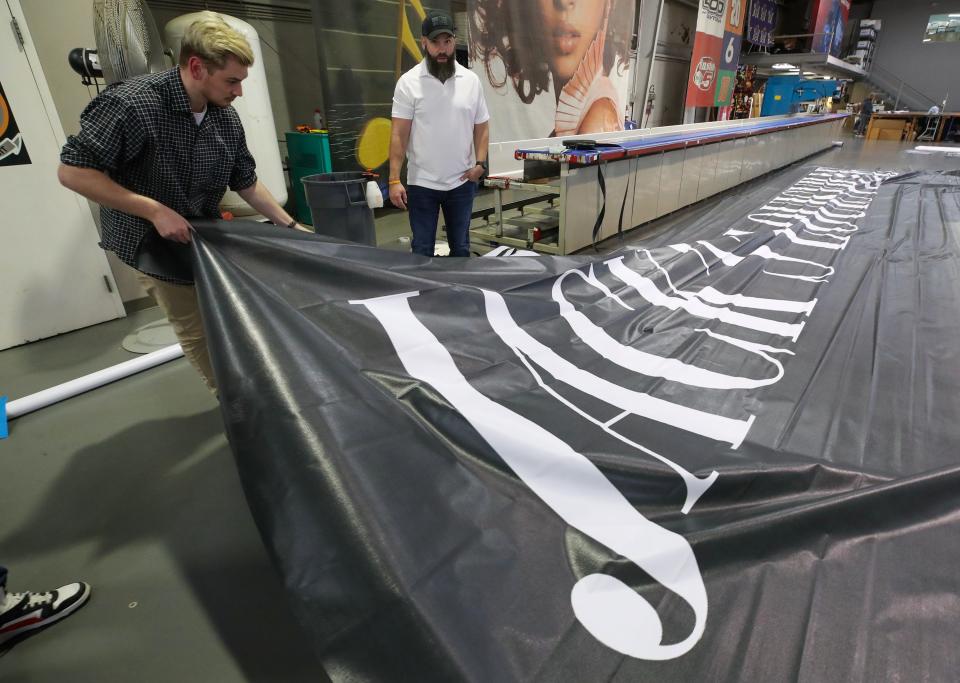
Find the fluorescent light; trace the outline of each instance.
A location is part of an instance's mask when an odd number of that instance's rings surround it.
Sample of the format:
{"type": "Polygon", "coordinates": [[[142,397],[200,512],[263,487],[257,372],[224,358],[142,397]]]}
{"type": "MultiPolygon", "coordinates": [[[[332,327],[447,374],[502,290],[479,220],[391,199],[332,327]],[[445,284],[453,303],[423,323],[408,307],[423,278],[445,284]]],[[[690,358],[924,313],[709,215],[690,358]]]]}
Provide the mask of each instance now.
{"type": "Polygon", "coordinates": [[[772,68],[776,70],[795,70],[799,68],[789,63],[779,63],[773,65],[772,68]]]}
{"type": "Polygon", "coordinates": [[[948,15],[948,16],[952,18],[960,17],[960,13],[952,13],[948,15]]]}

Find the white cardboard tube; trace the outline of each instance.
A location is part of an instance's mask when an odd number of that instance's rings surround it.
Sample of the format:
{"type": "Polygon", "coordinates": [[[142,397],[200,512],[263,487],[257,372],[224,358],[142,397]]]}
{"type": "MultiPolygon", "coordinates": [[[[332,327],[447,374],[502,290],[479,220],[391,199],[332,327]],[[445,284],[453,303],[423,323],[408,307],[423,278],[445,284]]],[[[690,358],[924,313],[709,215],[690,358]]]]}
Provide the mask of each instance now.
{"type": "Polygon", "coordinates": [[[6,412],[7,419],[13,419],[107,384],[180,357],[183,353],[179,343],[95,372],[7,403],[6,412]]]}
{"type": "Polygon", "coordinates": [[[951,154],[955,154],[960,153],[960,147],[955,145],[949,146],[940,146],[918,145],[914,150],[920,151],[940,153],[951,154]]]}

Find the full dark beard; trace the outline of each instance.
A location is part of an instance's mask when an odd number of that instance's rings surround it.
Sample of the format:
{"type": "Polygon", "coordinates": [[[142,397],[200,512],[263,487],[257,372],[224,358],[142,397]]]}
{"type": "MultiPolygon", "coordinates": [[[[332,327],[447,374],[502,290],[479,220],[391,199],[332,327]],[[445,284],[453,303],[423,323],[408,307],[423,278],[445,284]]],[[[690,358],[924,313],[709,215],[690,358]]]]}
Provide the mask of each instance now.
{"type": "Polygon", "coordinates": [[[427,51],[426,56],[427,66],[429,73],[441,81],[444,82],[454,75],[456,66],[455,58],[451,55],[444,63],[431,56],[427,51]]]}

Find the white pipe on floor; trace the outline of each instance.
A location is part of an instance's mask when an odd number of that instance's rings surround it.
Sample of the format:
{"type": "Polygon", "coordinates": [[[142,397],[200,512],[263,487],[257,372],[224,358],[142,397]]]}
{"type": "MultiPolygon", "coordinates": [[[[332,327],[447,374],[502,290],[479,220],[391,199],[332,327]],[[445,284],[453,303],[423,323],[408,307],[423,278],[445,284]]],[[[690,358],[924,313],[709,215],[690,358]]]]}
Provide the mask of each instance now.
{"type": "Polygon", "coordinates": [[[960,153],[960,146],[952,145],[954,146],[933,146],[919,145],[914,148],[918,151],[933,152],[952,154],[960,153]]]}
{"type": "Polygon", "coordinates": [[[6,411],[8,420],[24,415],[88,391],[178,358],[183,355],[180,345],[176,344],[164,348],[64,383],[7,403],[6,411]]]}

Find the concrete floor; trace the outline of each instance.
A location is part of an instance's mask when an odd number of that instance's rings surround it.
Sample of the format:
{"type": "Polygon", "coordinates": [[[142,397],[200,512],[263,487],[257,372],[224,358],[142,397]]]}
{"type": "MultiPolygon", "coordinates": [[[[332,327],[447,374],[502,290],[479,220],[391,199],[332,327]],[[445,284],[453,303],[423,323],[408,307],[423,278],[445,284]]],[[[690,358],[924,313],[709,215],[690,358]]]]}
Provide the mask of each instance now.
{"type": "MultiPolygon", "coordinates": [[[[327,679],[287,608],[284,592],[265,554],[242,493],[215,403],[191,368],[181,359],[10,422],[10,437],[0,444],[0,561],[10,569],[11,590],[45,590],[80,578],[93,584],[91,603],[66,621],[19,643],[0,658],[0,680],[10,683],[153,682],[322,681],[327,679]]],[[[119,346],[125,334],[162,316],[152,307],[121,319],[0,353],[0,393],[14,399],[132,357],[119,346]]],[[[678,236],[683,227],[734,201],[754,208],[799,177],[809,165],[870,169],[960,169],[960,158],[905,154],[913,145],[847,139],[846,145],[651,223],[627,235],[628,243],[678,236]]],[[[396,239],[407,232],[406,214],[386,211],[378,219],[379,244],[387,248],[407,248],[396,239]]],[[[615,238],[599,246],[602,252],[621,246],[615,238]]]]}

